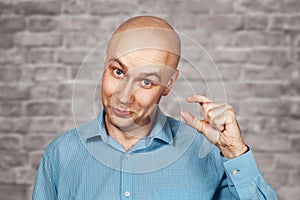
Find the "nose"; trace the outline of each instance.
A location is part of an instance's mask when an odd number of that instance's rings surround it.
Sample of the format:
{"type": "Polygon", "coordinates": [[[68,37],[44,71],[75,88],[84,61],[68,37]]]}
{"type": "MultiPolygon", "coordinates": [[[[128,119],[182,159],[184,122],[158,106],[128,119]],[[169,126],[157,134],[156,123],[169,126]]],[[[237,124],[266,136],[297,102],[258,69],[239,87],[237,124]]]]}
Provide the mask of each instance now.
{"type": "Polygon", "coordinates": [[[120,103],[123,104],[129,104],[130,102],[131,97],[132,99],[133,86],[132,82],[131,82],[127,80],[122,80],[124,81],[121,81],[118,87],[117,97],[120,103]]]}

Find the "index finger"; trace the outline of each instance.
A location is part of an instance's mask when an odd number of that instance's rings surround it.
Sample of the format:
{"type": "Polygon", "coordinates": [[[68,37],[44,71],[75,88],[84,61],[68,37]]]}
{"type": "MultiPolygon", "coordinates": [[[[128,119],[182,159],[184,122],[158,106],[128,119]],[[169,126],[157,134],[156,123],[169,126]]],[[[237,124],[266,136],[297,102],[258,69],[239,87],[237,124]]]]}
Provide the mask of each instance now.
{"type": "Polygon", "coordinates": [[[188,96],[187,101],[190,103],[200,103],[201,106],[206,103],[212,103],[212,101],[206,97],[202,95],[193,95],[189,97],[188,96]]]}

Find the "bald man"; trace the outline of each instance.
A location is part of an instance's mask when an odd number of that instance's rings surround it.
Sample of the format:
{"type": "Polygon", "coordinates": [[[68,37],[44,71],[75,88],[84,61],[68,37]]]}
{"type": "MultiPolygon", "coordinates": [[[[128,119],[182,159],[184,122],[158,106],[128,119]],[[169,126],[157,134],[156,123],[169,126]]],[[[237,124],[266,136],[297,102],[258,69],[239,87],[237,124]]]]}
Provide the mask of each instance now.
{"type": "Polygon", "coordinates": [[[230,105],[223,103],[218,104],[213,102],[205,96],[195,95],[188,97],[187,101],[202,107],[203,119],[184,111],[180,113],[185,122],[181,122],[164,115],[159,108],[160,99],[164,96],[168,95],[178,76],[179,72],[177,68],[180,56],[180,39],[172,27],[165,21],[156,17],[144,16],[129,19],[116,29],[106,49],[105,66],[102,78],[101,91],[103,110],[97,118],[60,136],[48,146],[41,161],[36,179],[33,195],[33,200],[68,199],[167,199],[173,200],[180,199],[196,200],[203,199],[277,199],[275,192],[265,180],[258,169],[251,151],[243,140],[233,109],[230,105]],[[199,149],[203,149],[206,140],[215,146],[203,156],[198,155],[199,149]]]}

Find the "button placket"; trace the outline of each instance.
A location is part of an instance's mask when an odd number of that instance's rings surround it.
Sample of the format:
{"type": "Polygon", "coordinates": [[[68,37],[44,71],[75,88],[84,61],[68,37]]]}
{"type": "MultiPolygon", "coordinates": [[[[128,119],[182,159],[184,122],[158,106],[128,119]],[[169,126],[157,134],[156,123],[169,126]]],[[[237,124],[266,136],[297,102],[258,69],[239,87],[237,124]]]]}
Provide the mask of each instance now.
{"type": "Polygon", "coordinates": [[[125,153],[122,160],[121,177],[121,199],[126,199],[124,200],[132,199],[132,175],[131,171],[132,171],[133,160],[130,154],[129,153],[125,153]]]}

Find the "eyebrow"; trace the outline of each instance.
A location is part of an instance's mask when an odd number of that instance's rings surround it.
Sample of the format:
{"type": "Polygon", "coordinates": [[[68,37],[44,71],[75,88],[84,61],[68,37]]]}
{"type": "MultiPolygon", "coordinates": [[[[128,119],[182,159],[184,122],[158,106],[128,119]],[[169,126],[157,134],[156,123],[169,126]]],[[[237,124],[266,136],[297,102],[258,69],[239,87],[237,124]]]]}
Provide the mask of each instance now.
{"type": "Polygon", "coordinates": [[[127,66],[120,61],[119,59],[113,58],[109,60],[109,62],[110,64],[115,61],[116,62],[118,63],[125,72],[128,70],[127,66]]]}
{"type": "MultiPolygon", "coordinates": [[[[154,76],[158,78],[160,82],[161,78],[160,75],[156,72],[152,72],[148,73],[146,72],[142,72],[138,75],[140,76],[144,76],[145,77],[150,76],[154,76]]],[[[112,62],[114,61],[118,63],[125,72],[125,74],[128,70],[128,67],[118,59],[117,58],[113,58],[108,61],[112,62]]]]}

